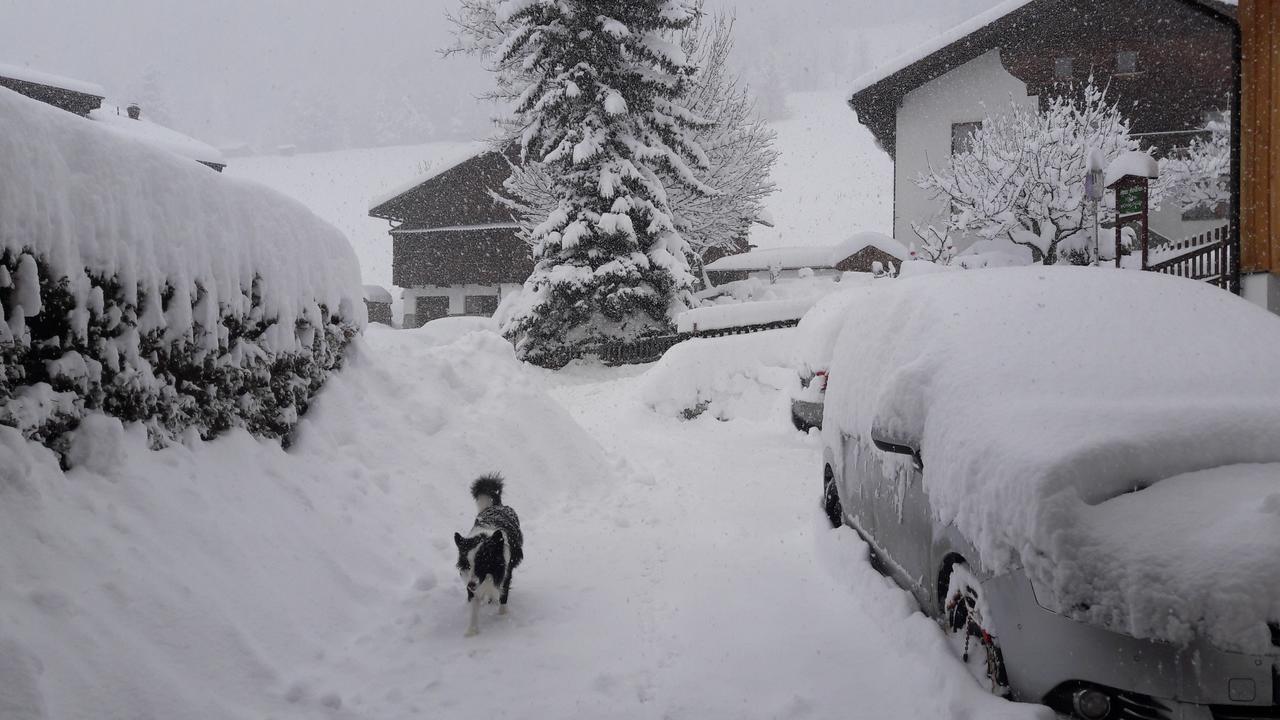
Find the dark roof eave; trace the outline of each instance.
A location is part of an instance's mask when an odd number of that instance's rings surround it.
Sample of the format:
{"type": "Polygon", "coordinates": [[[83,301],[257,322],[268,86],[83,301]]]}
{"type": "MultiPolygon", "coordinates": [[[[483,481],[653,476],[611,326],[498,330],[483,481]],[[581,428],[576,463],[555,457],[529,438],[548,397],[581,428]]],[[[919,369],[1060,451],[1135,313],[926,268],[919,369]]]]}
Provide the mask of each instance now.
{"type": "MultiPolygon", "coordinates": [[[[879,146],[895,159],[897,107],[907,93],[986,52],[1000,47],[1000,40],[1025,17],[1034,15],[1048,0],[1032,1],[1014,9],[967,35],[963,36],[851,95],[847,103],[857,114],[858,120],[872,132],[879,146]]],[[[1237,8],[1220,0],[1182,0],[1188,5],[1238,28],[1237,8]]]]}

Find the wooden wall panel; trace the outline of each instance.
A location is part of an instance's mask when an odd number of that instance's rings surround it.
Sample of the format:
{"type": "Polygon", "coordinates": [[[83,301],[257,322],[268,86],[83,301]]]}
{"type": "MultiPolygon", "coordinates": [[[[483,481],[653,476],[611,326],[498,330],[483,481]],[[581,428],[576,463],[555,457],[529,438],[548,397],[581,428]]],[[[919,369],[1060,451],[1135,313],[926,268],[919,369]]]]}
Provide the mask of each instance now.
{"type": "Polygon", "coordinates": [[[1280,106],[1280,3],[1275,0],[1241,0],[1239,10],[1242,35],[1242,88],[1240,125],[1241,139],[1241,271],[1246,272],[1280,272],[1280,106]]]}

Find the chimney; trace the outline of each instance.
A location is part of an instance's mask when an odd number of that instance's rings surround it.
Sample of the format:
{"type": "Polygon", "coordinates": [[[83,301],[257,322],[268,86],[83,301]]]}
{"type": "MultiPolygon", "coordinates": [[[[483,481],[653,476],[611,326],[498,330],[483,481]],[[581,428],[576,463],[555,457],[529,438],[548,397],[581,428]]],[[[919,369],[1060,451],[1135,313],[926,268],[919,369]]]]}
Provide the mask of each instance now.
{"type": "Polygon", "coordinates": [[[136,103],[131,103],[127,108],[128,117],[132,119],[136,120],[140,119],[141,110],[140,106],[136,103]]]}

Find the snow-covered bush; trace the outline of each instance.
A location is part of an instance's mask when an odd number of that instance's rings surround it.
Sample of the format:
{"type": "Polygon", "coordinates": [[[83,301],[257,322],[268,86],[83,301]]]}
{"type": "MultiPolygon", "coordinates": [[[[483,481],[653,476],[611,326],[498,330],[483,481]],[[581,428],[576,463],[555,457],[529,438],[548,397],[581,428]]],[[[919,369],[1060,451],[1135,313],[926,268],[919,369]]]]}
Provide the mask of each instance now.
{"type": "Polygon", "coordinates": [[[1206,124],[1210,134],[1209,139],[1193,138],[1187,146],[1176,150],[1160,162],[1160,174],[1169,185],[1169,194],[1177,199],[1182,210],[1187,211],[1201,206],[1212,210],[1221,204],[1230,202],[1231,189],[1230,164],[1231,160],[1230,137],[1231,116],[1227,112],[1223,117],[1206,124]]]}
{"type": "Polygon", "coordinates": [[[79,118],[3,89],[0,94],[0,277],[0,423],[64,452],[63,435],[93,410],[144,424],[156,446],[192,430],[207,438],[239,426],[260,437],[285,437],[332,370],[340,366],[350,341],[363,325],[358,264],[343,235],[289,199],[255,185],[223,177],[196,163],[117,136],[79,118]]]}
{"type": "MultiPolygon", "coordinates": [[[[952,212],[947,228],[958,234],[977,234],[987,239],[1001,238],[1030,249],[1034,263],[1057,264],[1061,258],[1086,263],[1092,253],[1094,218],[1084,191],[1090,153],[1101,156],[1103,166],[1125,152],[1139,150],[1139,141],[1129,136],[1129,123],[1104,92],[1090,81],[1079,98],[1051,97],[1043,111],[1012,102],[1006,112],[989,116],[970,138],[966,148],[952,156],[944,168],[932,168],[917,179],[917,185],[951,204],[952,212]]],[[[1099,218],[1104,224],[1114,217],[1113,199],[1110,193],[1099,209],[1099,218]]],[[[1166,186],[1161,180],[1150,185],[1151,205],[1158,208],[1166,186]]]]}

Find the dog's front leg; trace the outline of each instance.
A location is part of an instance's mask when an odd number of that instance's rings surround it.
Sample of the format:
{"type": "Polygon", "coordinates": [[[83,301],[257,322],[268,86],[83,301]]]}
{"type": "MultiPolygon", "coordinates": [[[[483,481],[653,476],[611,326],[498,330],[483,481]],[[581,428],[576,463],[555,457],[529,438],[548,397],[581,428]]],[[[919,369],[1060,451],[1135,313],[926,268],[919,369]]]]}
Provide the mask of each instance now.
{"type": "Polygon", "coordinates": [[[474,636],[478,634],[478,623],[479,611],[481,600],[479,593],[474,593],[469,601],[470,609],[470,623],[468,629],[465,634],[468,637],[474,636]]]}

